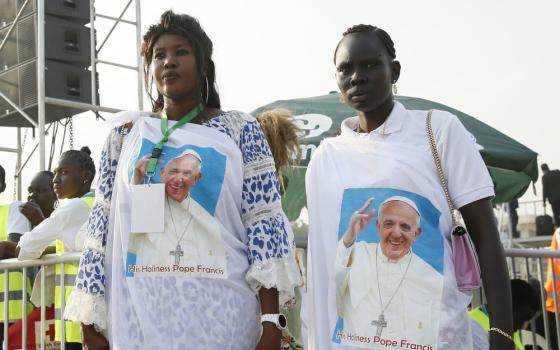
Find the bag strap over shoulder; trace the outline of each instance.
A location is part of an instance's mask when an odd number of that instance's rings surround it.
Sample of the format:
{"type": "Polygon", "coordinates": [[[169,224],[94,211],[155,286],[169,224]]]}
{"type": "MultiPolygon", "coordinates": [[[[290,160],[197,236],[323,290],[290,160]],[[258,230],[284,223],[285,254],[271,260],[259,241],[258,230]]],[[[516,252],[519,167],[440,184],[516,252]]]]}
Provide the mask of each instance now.
{"type": "Polygon", "coordinates": [[[449,192],[447,183],[444,172],[442,167],[440,158],[436,148],[435,138],[433,132],[431,121],[432,114],[433,110],[429,110],[426,119],[426,126],[427,132],[432,154],[439,176],[441,185],[444,191],[447,202],[451,213],[452,224],[457,226],[458,222],[454,206],[451,199],[449,192]]]}

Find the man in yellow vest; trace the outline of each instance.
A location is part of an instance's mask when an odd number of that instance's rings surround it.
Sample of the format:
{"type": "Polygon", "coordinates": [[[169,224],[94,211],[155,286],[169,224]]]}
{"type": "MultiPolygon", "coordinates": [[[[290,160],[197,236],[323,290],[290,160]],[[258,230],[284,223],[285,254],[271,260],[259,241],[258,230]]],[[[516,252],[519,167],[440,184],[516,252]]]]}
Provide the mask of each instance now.
{"type": "MultiPolygon", "coordinates": [[[[513,320],[514,322],[513,328],[514,332],[513,341],[517,350],[525,350],[517,330],[522,329],[524,323],[530,320],[540,309],[538,292],[527,282],[519,279],[512,279],[511,282],[513,320]]],[[[469,312],[469,316],[488,334],[490,327],[487,305],[483,304],[469,312]]],[[[488,349],[488,343],[484,344],[475,344],[475,349],[488,349]]],[[[473,333],[477,331],[473,328],[473,333]]]]}
{"type": "MultiPolygon", "coordinates": [[[[53,174],[49,171],[44,171],[37,174],[31,182],[28,188],[28,202],[22,203],[17,201],[10,204],[0,205],[0,259],[15,258],[15,248],[22,234],[31,230],[32,226],[37,225],[52,213],[56,197],[52,185],[53,174]]],[[[9,273],[9,291],[8,314],[9,323],[12,323],[22,318],[22,301],[24,294],[22,291],[22,271],[14,271],[9,273]]],[[[4,279],[5,275],[1,272],[0,277],[0,326],[4,319],[4,279]]],[[[3,169],[0,169],[0,189],[5,188],[4,176],[3,169]]],[[[30,278],[28,277],[26,291],[28,302],[31,291],[30,278]]],[[[33,305],[27,302],[27,314],[33,310],[33,305]]],[[[0,339],[3,339],[3,331],[0,329],[0,339]]]]}
{"type": "Polygon", "coordinates": [[[13,202],[1,207],[9,207],[8,211],[9,219],[6,219],[8,223],[6,238],[3,239],[16,244],[11,244],[7,243],[0,245],[0,259],[15,258],[15,248],[22,234],[31,230],[31,228],[38,225],[53,212],[55,203],[58,200],[53,188],[53,182],[54,174],[49,171],[41,171],[35,175],[28,187],[28,193],[27,202],[23,203],[18,201],[13,202]]]}

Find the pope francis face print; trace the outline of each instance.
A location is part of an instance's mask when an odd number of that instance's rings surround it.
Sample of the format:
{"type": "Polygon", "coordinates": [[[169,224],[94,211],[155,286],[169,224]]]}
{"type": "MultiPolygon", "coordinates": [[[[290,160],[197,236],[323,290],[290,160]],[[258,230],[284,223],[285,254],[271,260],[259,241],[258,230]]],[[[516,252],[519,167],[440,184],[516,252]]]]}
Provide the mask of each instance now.
{"type": "MultiPolygon", "coordinates": [[[[393,196],[384,201],[380,206],[378,218],[376,221],[376,226],[379,233],[380,247],[384,256],[392,260],[399,260],[409,252],[413,243],[421,234],[422,230],[419,226],[420,220],[420,215],[416,204],[411,200],[405,197],[399,196],[393,196]]],[[[375,213],[375,209],[368,210],[373,202],[373,198],[369,198],[358,211],[354,212],[350,219],[347,229],[344,234],[343,239],[344,244],[349,248],[353,243],[357,237],[370,223],[375,213]]]]}
{"type": "Polygon", "coordinates": [[[165,191],[168,196],[179,202],[181,202],[188,197],[190,188],[195,186],[202,176],[201,168],[202,164],[200,156],[194,150],[186,150],[180,155],[170,160],[167,164],[165,168],[161,168],[161,182],[165,183],[165,191]]]}
{"type": "Polygon", "coordinates": [[[383,254],[388,258],[392,260],[399,260],[409,252],[412,245],[422,231],[419,226],[420,216],[415,204],[411,201],[403,197],[391,197],[380,208],[379,214],[376,223],[380,238],[380,247],[383,254]]]}

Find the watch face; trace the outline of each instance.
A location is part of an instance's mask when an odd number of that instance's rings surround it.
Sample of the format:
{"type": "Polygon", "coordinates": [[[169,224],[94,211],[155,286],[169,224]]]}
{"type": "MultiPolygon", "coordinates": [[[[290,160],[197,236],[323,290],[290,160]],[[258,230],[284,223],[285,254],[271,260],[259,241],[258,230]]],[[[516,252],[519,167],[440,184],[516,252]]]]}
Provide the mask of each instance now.
{"type": "Polygon", "coordinates": [[[285,328],[287,325],[287,321],[286,317],[282,314],[279,314],[278,317],[278,322],[281,328],[285,328]]]}

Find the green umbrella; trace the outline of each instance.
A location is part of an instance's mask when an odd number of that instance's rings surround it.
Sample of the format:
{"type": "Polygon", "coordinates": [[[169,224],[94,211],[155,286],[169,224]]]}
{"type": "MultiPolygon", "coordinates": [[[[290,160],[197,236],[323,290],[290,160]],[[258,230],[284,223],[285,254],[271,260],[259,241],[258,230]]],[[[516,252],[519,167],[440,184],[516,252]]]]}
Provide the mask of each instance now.
{"type": "MultiPolygon", "coordinates": [[[[396,96],[396,100],[402,103],[407,109],[418,110],[426,110],[433,109],[444,110],[456,115],[466,128],[475,137],[477,143],[483,147],[480,152],[488,168],[495,186],[496,196],[493,203],[503,203],[519,197],[525,192],[531,182],[538,179],[537,154],[525,146],[486,124],[460,111],[439,103],[419,98],[402,96],[396,96]]],[[[253,111],[253,116],[274,108],[285,108],[292,111],[303,127],[306,132],[300,140],[303,156],[301,164],[288,170],[286,174],[289,182],[283,201],[283,207],[290,220],[295,220],[299,215],[301,210],[305,205],[305,192],[304,181],[306,168],[313,151],[324,137],[337,135],[340,131],[340,123],[348,117],[355,116],[356,112],[345,104],[340,102],[339,94],[334,92],[327,95],[297,99],[276,101],[261,107],[253,111]]]]}

